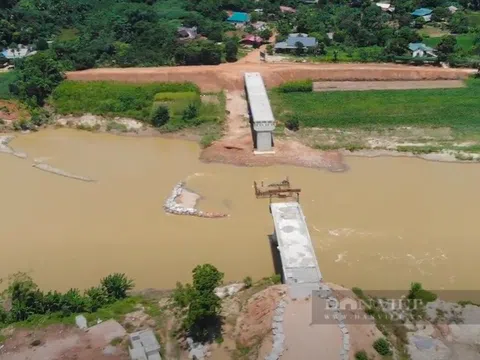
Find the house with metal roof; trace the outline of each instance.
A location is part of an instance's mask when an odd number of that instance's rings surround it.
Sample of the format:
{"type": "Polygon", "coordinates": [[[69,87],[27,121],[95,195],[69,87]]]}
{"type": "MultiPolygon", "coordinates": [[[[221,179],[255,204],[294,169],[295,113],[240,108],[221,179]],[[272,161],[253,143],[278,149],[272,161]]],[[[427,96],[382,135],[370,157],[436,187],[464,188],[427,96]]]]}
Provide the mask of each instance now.
{"type": "Polygon", "coordinates": [[[421,17],[427,22],[431,21],[431,17],[433,12],[434,11],[428,8],[419,8],[417,9],[410,14],[415,17],[417,17],[415,18],[421,17]]]}
{"type": "Polygon", "coordinates": [[[437,57],[433,48],[429,47],[423,43],[411,43],[407,46],[412,53],[412,57],[424,57],[428,56],[433,57],[437,57]]]}
{"type": "Polygon", "coordinates": [[[234,24],[245,24],[249,22],[250,21],[250,17],[247,13],[243,12],[233,12],[229,18],[228,17],[227,22],[234,24]]]}
{"type": "Polygon", "coordinates": [[[300,34],[290,34],[287,39],[283,42],[279,42],[275,44],[275,50],[286,51],[293,50],[297,48],[297,43],[301,43],[305,49],[316,47],[318,43],[317,39],[313,37],[308,36],[307,34],[303,34],[299,33],[300,34]]]}
{"type": "Polygon", "coordinates": [[[6,59],[11,60],[22,58],[36,54],[38,52],[32,50],[32,47],[28,46],[20,45],[16,48],[10,49],[3,49],[1,53],[6,59]]]}

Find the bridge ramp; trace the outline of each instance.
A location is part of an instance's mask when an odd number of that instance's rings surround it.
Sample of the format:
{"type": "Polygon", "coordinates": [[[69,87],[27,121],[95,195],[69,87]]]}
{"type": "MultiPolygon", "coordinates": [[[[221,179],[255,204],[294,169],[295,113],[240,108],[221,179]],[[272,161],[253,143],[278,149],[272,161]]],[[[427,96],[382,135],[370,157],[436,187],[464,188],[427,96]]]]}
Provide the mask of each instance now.
{"type": "Polygon", "coordinates": [[[280,255],[282,265],[283,279],[284,283],[288,285],[290,297],[294,299],[305,298],[312,295],[312,291],[320,289],[320,282],[322,278],[303,212],[299,202],[282,202],[280,203],[271,203],[270,209],[274,222],[275,229],[274,236],[280,255]]]}

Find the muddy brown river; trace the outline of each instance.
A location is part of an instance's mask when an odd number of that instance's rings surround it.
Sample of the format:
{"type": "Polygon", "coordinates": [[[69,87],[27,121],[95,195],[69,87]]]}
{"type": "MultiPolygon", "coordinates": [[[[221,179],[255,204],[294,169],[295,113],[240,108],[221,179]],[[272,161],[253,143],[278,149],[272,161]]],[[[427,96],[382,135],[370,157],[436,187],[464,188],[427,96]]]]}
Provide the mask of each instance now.
{"type": "Polygon", "coordinates": [[[0,278],[18,271],[29,272],[41,287],[63,290],[72,287],[84,288],[96,284],[101,277],[113,272],[125,272],[136,281],[137,288],[172,288],[177,281],[189,281],[194,265],[210,262],[224,272],[227,280],[240,280],[249,274],[255,279],[272,274],[274,270],[268,236],[274,230],[267,201],[254,198],[252,181],[278,182],[288,175],[292,183],[303,190],[300,201],[304,210],[323,276],[327,281],[370,289],[406,289],[411,281],[420,281],[427,287],[434,289],[478,289],[479,251],[480,165],[439,163],[410,158],[346,158],[351,171],[340,173],[293,167],[246,168],[202,163],[198,160],[199,149],[196,143],[168,139],[123,137],[70,130],[49,130],[17,137],[10,146],[29,155],[26,160],[0,153],[0,187],[1,191],[0,226],[0,278]],[[198,207],[205,211],[228,212],[231,216],[225,219],[206,219],[165,214],[161,206],[177,182],[188,178],[188,187],[203,195],[198,207]],[[95,179],[95,183],[82,182],[51,174],[32,167],[33,159],[39,159],[66,171],[95,179]]]}

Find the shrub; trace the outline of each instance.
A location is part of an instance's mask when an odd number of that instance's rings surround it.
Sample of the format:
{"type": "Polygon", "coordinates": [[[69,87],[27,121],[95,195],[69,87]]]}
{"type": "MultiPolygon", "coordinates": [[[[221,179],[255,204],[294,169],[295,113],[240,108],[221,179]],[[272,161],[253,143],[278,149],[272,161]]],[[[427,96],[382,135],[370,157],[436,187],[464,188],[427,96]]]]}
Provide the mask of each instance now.
{"type": "Polygon", "coordinates": [[[355,354],[355,359],[358,360],[369,360],[368,357],[367,353],[363,350],[359,351],[358,350],[355,354]]]}
{"type": "Polygon", "coordinates": [[[200,145],[202,148],[206,148],[210,146],[214,141],[218,140],[219,136],[215,134],[211,133],[209,133],[204,135],[203,135],[201,139],[200,140],[200,145]]]}
{"type": "Polygon", "coordinates": [[[287,82],[281,85],[277,88],[280,92],[286,93],[297,92],[312,92],[313,90],[313,81],[309,79],[307,80],[303,80],[287,82]]]}
{"type": "Polygon", "coordinates": [[[285,127],[290,130],[293,131],[298,131],[300,127],[300,123],[297,117],[293,116],[295,117],[288,118],[285,122],[285,127]]]}
{"type": "Polygon", "coordinates": [[[128,130],[127,126],[125,124],[113,121],[109,121],[107,124],[106,129],[108,131],[112,131],[112,130],[120,132],[127,132],[128,130]]]}
{"type": "Polygon", "coordinates": [[[101,280],[101,284],[106,291],[107,294],[110,299],[114,299],[116,300],[123,299],[127,297],[127,292],[133,288],[134,284],[132,280],[127,278],[125,274],[119,273],[116,273],[109,275],[101,280]]]}
{"type": "Polygon", "coordinates": [[[153,110],[151,117],[151,121],[152,125],[156,127],[160,127],[164,125],[170,120],[170,116],[168,108],[166,106],[160,105],[153,110]]]}
{"type": "Polygon", "coordinates": [[[249,276],[248,276],[244,278],[243,283],[245,284],[245,288],[249,288],[253,285],[253,281],[251,277],[249,276]]]}
{"type": "Polygon", "coordinates": [[[186,284],[185,286],[179,282],[178,283],[177,281],[175,290],[173,292],[172,297],[174,304],[178,307],[183,308],[187,307],[190,302],[191,297],[192,293],[192,289],[190,284],[186,284]]]}
{"type": "Polygon", "coordinates": [[[86,290],[85,293],[86,298],[87,296],[88,302],[88,308],[90,312],[94,312],[96,311],[107,304],[111,301],[105,288],[101,286],[97,286],[99,287],[92,287],[86,290]]]}
{"type": "Polygon", "coordinates": [[[392,355],[392,351],[391,351],[389,342],[384,338],[379,338],[381,339],[377,339],[373,344],[373,347],[380,355],[385,356],[392,355]]]}
{"type": "Polygon", "coordinates": [[[435,301],[437,297],[437,295],[431,292],[424,289],[423,288],[421,283],[415,282],[410,284],[411,285],[407,298],[411,300],[421,300],[424,304],[435,301]]]}
{"type": "Polygon", "coordinates": [[[272,284],[280,284],[282,280],[282,279],[280,274],[276,274],[272,275],[269,279],[272,284]]]}
{"type": "Polygon", "coordinates": [[[185,120],[190,120],[196,118],[198,115],[198,106],[194,103],[190,103],[184,110],[182,115],[182,119],[185,120]]]}
{"type": "Polygon", "coordinates": [[[154,98],[154,101],[166,101],[164,102],[181,100],[190,101],[195,101],[199,99],[199,94],[191,91],[192,92],[161,92],[156,94],[154,98]]]}

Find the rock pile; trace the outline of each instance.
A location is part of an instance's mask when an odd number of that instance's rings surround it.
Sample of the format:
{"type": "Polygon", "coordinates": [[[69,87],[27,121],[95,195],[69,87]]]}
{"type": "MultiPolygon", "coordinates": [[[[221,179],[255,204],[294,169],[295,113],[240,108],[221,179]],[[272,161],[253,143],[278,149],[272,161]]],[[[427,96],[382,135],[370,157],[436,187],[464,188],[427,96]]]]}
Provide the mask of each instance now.
{"type": "Polygon", "coordinates": [[[188,343],[189,353],[188,358],[190,359],[203,360],[207,357],[211,356],[211,351],[210,353],[208,344],[195,343],[191,337],[187,338],[187,345],[188,343]]]}
{"type": "Polygon", "coordinates": [[[236,283],[224,286],[215,288],[215,294],[221,299],[226,298],[224,297],[232,296],[239,292],[240,291],[245,287],[245,283],[236,283]]]}
{"type": "Polygon", "coordinates": [[[165,202],[163,207],[166,212],[178,215],[186,215],[202,217],[207,218],[220,218],[227,217],[228,214],[217,213],[207,212],[202,211],[195,208],[188,208],[176,202],[176,199],[181,195],[184,190],[185,183],[182,181],[175,185],[169,198],[167,198],[165,202]]]}
{"type": "Polygon", "coordinates": [[[17,157],[22,158],[27,158],[27,154],[13,150],[9,145],[8,147],[9,142],[15,137],[13,136],[0,136],[0,153],[3,153],[10,154],[17,157]]]}
{"type": "Polygon", "coordinates": [[[265,360],[278,360],[284,352],[284,348],[285,336],[283,326],[285,308],[287,304],[284,298],[278,304],[276,308],[274,313],[272,325],[273,341],[272,350],[270,354],[265,357],[265,360]]]}
{"type": "MultiPolygon", "coordinates": [[[[338,322],[339,327],[342,333],[342,346],[340,352],[340,360],[349,360],[350,342],[350,335],[348,329],[345,324],[344,320],[345,316],[340,312],[340,309],[334,309],[334,317],[338,322]]],[[[321,282],[319,294],[322,299],[326,299],[331,306],[335,306],[339,303],[337,299],[333,296],[332,291],[329,286],[321,282]]]]}

